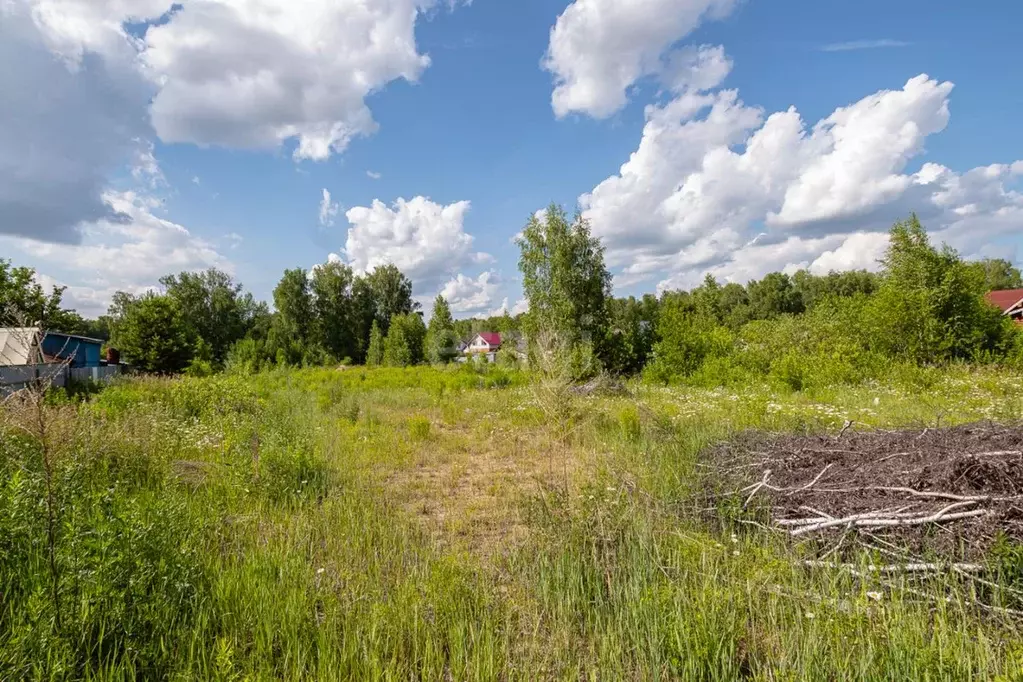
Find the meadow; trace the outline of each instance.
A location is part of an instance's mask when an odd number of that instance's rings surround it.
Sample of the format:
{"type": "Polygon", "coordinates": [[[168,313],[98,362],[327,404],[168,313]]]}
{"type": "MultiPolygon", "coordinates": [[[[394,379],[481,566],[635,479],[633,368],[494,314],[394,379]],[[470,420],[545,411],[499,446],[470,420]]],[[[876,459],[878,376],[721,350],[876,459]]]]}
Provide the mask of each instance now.
{"type": "MultiPolygon", "coordinates": [[[[94,394],[5,402],[0,430],[0,679],[380,680],[894,680],[1022,679],[1023,621],[1011,611],[1014,583],[1023,588],[1023,550],[1009,544],[988,560],[996,607],[981,607],[977,583],[951,572],[923,579],[895,575],[882,587],[855,571],[813,570],[803,563],[814,547],[766,529],[724,489],[721,473],[704,457],[709,447],[752,430],[776,433],[838,433],[843,429],[926,428],[990,420],[1011,424],[1023,418],[1023,373],[952,365],[873,382],[800,391],[762,382],[728,389],[627,383],[622,390],[584,393],[534,382],[523,372],[495,367],[276,370],[251,376],[125,380],[94,394]]],[[[866,564],[879,559],[862,551],[845,559],[866,564]]]]}

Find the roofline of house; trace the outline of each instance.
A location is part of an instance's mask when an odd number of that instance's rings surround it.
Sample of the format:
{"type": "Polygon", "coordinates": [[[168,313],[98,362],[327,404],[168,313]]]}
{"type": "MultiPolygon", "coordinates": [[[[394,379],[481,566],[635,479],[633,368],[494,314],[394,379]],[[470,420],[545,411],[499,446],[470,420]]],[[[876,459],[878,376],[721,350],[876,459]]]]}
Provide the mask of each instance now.
{"type": "Polygon", "coordinates": [[[1016,312],[1020,312],[1023,308],[1023,297],[1022,297],[1014,303],[1009,306],[1005,309],[1003,314],[1010,315],[1016,312]]]}
{"type": "Polygon", "coordinates": [[[46,335],[52,334],[80,340],[89,342],[101,345],[105,342],[103,340],[85,336],[57,331],[47,331],[46,335]]]}

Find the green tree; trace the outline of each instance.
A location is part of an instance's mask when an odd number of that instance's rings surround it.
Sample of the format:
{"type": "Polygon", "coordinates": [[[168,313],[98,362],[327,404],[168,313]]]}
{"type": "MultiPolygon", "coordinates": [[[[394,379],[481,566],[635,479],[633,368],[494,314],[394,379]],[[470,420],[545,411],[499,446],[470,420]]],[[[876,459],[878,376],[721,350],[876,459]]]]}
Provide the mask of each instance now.
{"type": "Polygon", "coordinates": [[[767,275],[759,281],[751,281],[746,287],[752,319],[773,319],[784,314],[798,314],[803,312],[805,308],[800,292],[794,287],[788,275],[778,272],[774,272],[767,275]]]}
{"type": "Polygon", "coordinates": [[[970,263],[970,267],[975,269],[983,279],[985,287],[988,291],[1023,288],[1023,278],[1019,269],[1015,267],[1007,260],[987,258],[982,260],[970,263]]]}
{"type": "Polygon", "coordinates": [[[666,293],[662,300],[657,325],[658,340],[653,347],[654,360],[649,366],[647,372],[650,377],[660,381],[668,382],[691,376],[709,357],[722,357],[731,352],[734,341],[732,333],[720,324],[706,307],[684,292],[666,293]]]}
{"type": "Polygon", "coordinates": [[[570,225],[564,209],[553,203],[541,218],[532,215],[517,242],[520,248],[519,268],[523,276],[523,289],[531,305],[523,326],[528,335],[535,339],[540,332],[557,334],[570,344],[586,342],[591,344],[599,359],[605,353],[608,325],[607,301],[611,296],[611,277],[604,263],[604,250],[599,240],[591,235],[588,223],[578,214],[570,225]]]}
{"type": "Polygon", "coordinates": [[[379,266],[365,277],[372,293],[376,311],[375,315],[383,333],[388,334],[392,318],[397,315],[412,313],[419,309],[419,304],[412,299],[412,283],[394,264],[379,266]]]}
{"type": "Polygon", "coordinates": [[[652,350],[653,342],[653,324],[655,319],[648,302],[638,301],[633,297],[618,299],[608,299],[610,326],[605,352],[605,368],[614,373],[621,374],[633,374],[639,372],[646,362],[652,350]]]}
{"type": "Polygon", "coordinates": [[[421,316],[417,312],[393,316],[391,327],[385,339],[384,346],[384,365],[399,367],[415,365],[422,362],[426,329],[421,316]]]}
{"type": "Polygon", "coordinates": [[[82,333],[85,328],[85,322],[75,311],[62,309],[62,298],[66,287],[52,286],[48,292],[37,282],[35,270],[26,266],[14,267],[9,260],[0,259],[0,325],[16,325],[35,326],[38,322],[44,329],[57,330],[72,333],[82,333]]]}
{"type": "Polygon", "coordinates": [[[426,358],[428,362],[435,364],[451,362],[458,355],[456,337],[454,332],[452,316],[447,302],[442,295],[438,295],[435,300],[431,319],[426,336],[426,358]]]}
{"type": "Polygon", "coordinates": [[[169,296],[150,293],[133,301],[122,313],[113,342],[131,364],[142,371],[162,373],[175,373],[184,370],[192,360],[195,344],[178,302],[169,296]]]}
{"type": "Polygon", "coordinates": [[[861,294],[869,295],[874,293],[879,285],[879,277],[873,273],[862,270],[842,272],[831,272],[823,276],[812,275],[808,270],[800,270],[794,274],[792,281],[793,287],[799,294],[807,311],[829,298],[842,298],[855,296],[861,294]]]}
{"type": "Polygon", "coordinates": [[[353,333],[356,343],[355,353],[352,357],[357,364],[365,361],[368,352],[372,327],[376,319],[376,305],[373,290],[368,280],[364,277],[356,277],[352,286],[352,321],[353,333]]]}
{"type": "Polygon", "coordinates": [[[273,293],[274,303],[276,310],[268,338],[268,349],[275,358],[278,364],[293,365],[300,365],[316,355],[314,331],[313,303],[306,271],[300,268],[286,270],[273,293]]]}
{"type": "Polygon", "coordinates": [[[164,287],[168,296],[176,301],[193,338],[204,342],[209,361],[216,366],[222,366],[232,345],[245,336],[251,324],[257,306],[250,294],[243,294],[241,285],[233,281],[229,274],[214,268],[198,273],[186,272],[161,278],[160,282],[164,287]]]}
{"type": "Polygon", "coordinates": [[[335,360],[352,359],[358,356],[358,346],[355,304],[353,294],[354,276],[350,267],[338,261],[331,261],[314,268],[312,274],[311,289],[318,341],[335,360]]]}
{"type": "Polygon", "coordinates": [[[372,324],[365,361],[367,366],[379,366],[384,364],[385,344],[385,339],[381,331],[378,323],[374,320],[372,324]]]}
{"type": "Polygon", "coordinates": [[[865,343],[889,355],[905,357],[921,363],[946,361],[953,358],[978,359],[1000,355],[1015,338],[1011,323],[983,299],[986,287],[982,273],[962,261],[958,254],[946,245],[940,250],[932,246],[925,230],[915,215],[909,219],[895,224],[890,232],[890,243],[883,262],[882,283],[876,295],[871,298],[864,325],[865,343]]]}

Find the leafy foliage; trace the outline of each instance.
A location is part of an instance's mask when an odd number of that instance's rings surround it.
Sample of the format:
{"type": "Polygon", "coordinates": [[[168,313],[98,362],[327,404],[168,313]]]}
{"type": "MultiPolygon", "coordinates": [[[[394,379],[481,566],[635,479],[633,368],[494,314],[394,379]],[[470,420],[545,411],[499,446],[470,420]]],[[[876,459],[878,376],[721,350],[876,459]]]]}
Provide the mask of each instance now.
{"type": "Polygon", "coordinates": [[[1023,277],[1019,268],[1012,265],[1009,261],[1002,259],[984,258],[969,265],[976,270],[983,279],[985,289],[989,291],[1023,288],[1023,277]]]}
{"type": "Polygon", "coordinates": [[[268,337],[268,347],[279,365],[301,365],[316,350],[312,347],[314,330],[313,301],[306,271],[300,268],[286,270],[281,280],[274,290],[273,295],[276,312],[268,337]]]}
{"type": "Polygon", "coordinates": [[[184,370],[192,359],[195,348],[193,338],[190,334],[190,328],[176,299],[170,297],[149,293],[129,304],[117,325],[113,342],[133,365],[146,372],[175,373],[184,370]]]}
{"type": "Polygon", "coordinates": [[[251,295],[243,293],[241,285],[234,282],[230,275],[214,268],[199,273],[183,272],[178,275],[170,275],[160,280],[168,296],[176,301],[192,337],[204,342],[206,352],[197,354],[208,355],[208,359],[213,365],[222,366],[232,345],[245,336],[251,327],[257,314],[257,305],[251,295]]]}
{"type": "Polygon", "coordinates": [[[315,314],[317,336],[325,349],[334,359],[339,360],[346,357],[352,358],[360,355],[359,340],[357,336],[360,327],[356,322],[356,314],[354,302],[354,276],[350,267],[338,261],[329,261],[312,269],[311,278],[312,307],[315,314]]]}
{"type": "Polygon", "coordinates": [[[412,282],[394,264],[387,264],[376,268],[365,277],[375,305],[375,317],[385,335],[389,332],[392,318],[397,315],[409,314],[419,309],[419,304],[412,299],[412,282]]]}
{"type": "Polygon", "coordinates": [[[407,313],[392,317],[390,330],[385,338],[383,360],[385,365],[393,367],[404,367],[418,364],[423,361],[424,343],[427,331],[421,316],[417,313],[407,313]]]}
{"type": "Polygon", "coordinates": [[[563,335],[570,344],[582,342],[591,344],[599,358],[604,358],[608,329],[607,301],[611,298],[611,276],[604,263],[604,249],[599,240],[591,235],[588,223],[578,214],[570,224],[563,208],[553,203],[540,218],[532,215],[517,242],[520,248],[519,268],[523,277],[523,289],[530,304],[524,327],[528,337],[536,337],[542,332],[563,335]]]}
{"type": "Polygon", "coordinates": [[[367,366],[373,367],[382,365],[384,362],[384,356],[385,350],[384,337],[381,331],[378,323],[374,320],[372,324],[366,360],[367,366]]]}
{"type": "Polygon", "coordinates": [[[85,331],[85,322],[76,312],[61,308],[62,297],[66,287],[53,286],[48,293],[37,281],[35,269],[21,266],[15,268],[8,260],[0,259],[0,325],[34,326],[38,323],[45,329],[55,330],[73,333],[81,333],[85,331]]]}
{"type": "Polygon", "coordinates": [[[450,362],[458,355],[457,344],[451,313],[447,302],[442,295],[438,295],[435,300],[431,319],[427,331],[425,343],[426,347],[426,360],[432,364],[441,364],[450,362]]]}

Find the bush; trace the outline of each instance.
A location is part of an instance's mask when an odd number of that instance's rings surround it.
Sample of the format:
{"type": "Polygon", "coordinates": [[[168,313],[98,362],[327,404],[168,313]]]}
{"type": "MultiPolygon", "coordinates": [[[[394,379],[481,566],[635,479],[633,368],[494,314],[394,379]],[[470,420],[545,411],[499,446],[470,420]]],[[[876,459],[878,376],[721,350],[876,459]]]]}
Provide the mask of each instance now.
{"type": "Polygon", "coordinates": [[[658,324],[659,340],[653,347],[654,360],[646,368],[645,375],[648,379],[665,383],[681,380],[693,374],[709,358],[725,357],[732,352],[734,343],[733,334],[709,315],[694,309],[690,300],[679,297],[667,298],[662,308],[658,324]]]}

